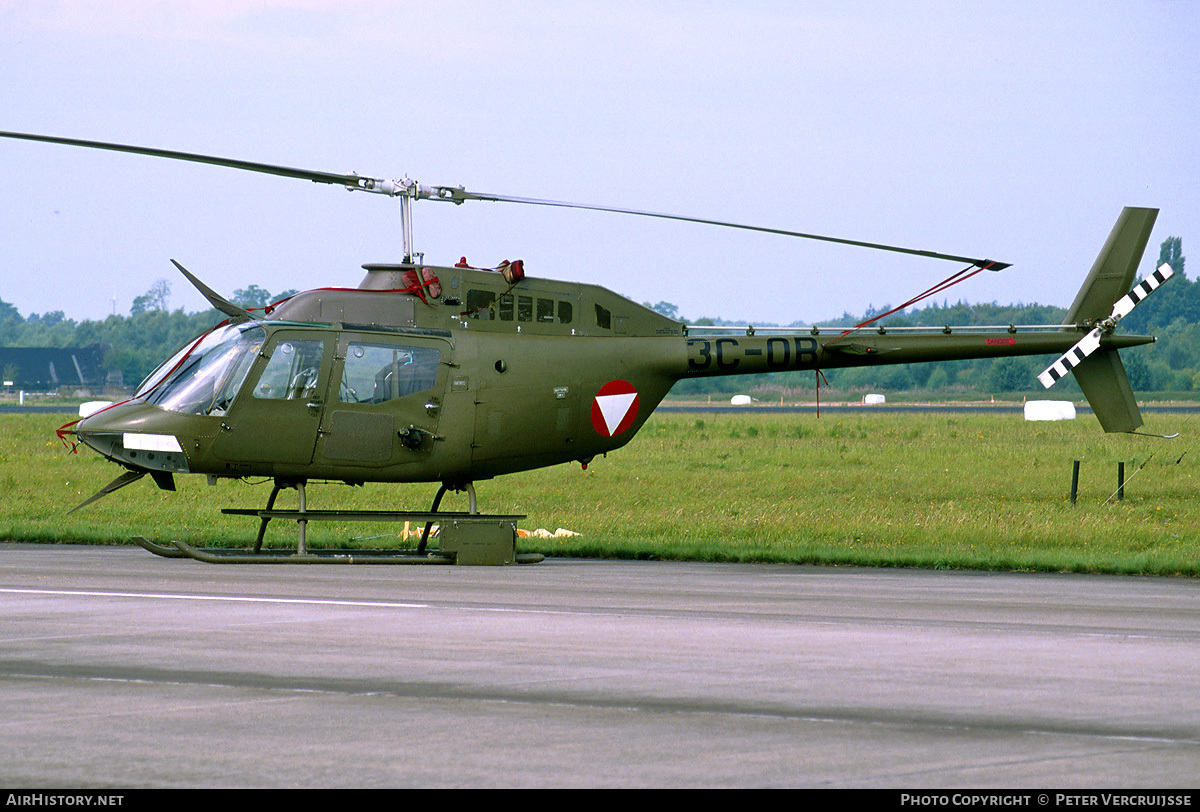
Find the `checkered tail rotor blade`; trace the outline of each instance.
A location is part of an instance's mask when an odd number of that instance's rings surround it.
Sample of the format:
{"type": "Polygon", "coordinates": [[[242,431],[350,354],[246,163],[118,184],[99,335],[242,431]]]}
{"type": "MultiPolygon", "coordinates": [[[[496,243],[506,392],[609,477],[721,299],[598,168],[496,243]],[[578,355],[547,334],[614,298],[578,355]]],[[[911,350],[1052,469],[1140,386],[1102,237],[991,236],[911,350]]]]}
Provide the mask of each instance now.
{"type": "Polygon", "coordinates": [[[1038,379],[1045,388],[1049,388],[1099,348],[1101,336],[1115,327],[1118,322],[1173,275],[1173,270],[1165,262],[1148,277],[1115,302],[1110,317],[1086,335],[1070,349],[1038,375],[1038,379]]]}

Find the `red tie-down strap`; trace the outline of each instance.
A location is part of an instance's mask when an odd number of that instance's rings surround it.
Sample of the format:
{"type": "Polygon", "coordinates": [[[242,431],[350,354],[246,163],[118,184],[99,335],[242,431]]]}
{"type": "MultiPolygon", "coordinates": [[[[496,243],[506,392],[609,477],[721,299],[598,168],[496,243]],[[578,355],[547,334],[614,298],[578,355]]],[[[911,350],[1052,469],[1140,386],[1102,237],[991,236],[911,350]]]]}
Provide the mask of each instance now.
{"type": "Polygon", "coordinates": [[[55,430],[56,435],[67,449],[72,453],[77,453],[78,443],[74,440],[68,440],[66,435],[75,435],[74,426],[80,422],[83,418],[79,418],[64,425],[55,430]]]}
{"type": "Polygon", "coordinates": [[[818,420],[820,417],[820,388],[823,379],[827,388],[829,385],[822,370],[818,368],[815,370],[816,392],[816,416],[818,420]]]}
{"type": "MultiPolygon", "coordinates": [[[[68,440],[66,435],[76,435],[74,427],[84,419],[82,417],[61,426],[55,430],[56,435],[67,449],[72,453],[77,453],[78,442],[74,440],[68,440]]],[[[125,403],[130,402],[130,398],[109,405],[92,413],[92,415],[97,414],[125,403]]]]}
{"type": "Polygon", "coordinates": [[[434,272],[426,267],[418,270],[407,270],[402,273],[402,280],[406,286],[402,292],[415,294],[424,302],[428,303],[425,295],[427,291],[430,297],[436,299],[441,295],[441,288],[440,281],[434,272]]]}

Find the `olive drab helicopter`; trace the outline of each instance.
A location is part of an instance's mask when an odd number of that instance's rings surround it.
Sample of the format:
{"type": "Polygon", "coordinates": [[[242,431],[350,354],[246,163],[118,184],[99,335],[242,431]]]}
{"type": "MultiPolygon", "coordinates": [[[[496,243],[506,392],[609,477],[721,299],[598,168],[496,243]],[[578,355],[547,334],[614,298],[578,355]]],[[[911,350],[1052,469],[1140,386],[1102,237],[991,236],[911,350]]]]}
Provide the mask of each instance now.
{"type": "Polygon", "coordinates": [[[296,178],[399,198],[404,251],[401,263],[363,265],[366,274],[357,288],[323,288],[300,293],[259,311],[246,310],[218,295],[177,262],[176,266],[227,320],[182,348],[148,377],[132,397],[89,414],[61,429],[126,470],[84,505],[147,475],[161,488],[174,490],[174,475],[190,473],[219,478],[264,477],[275,482],[265,509],[224,511],[261,520],[253,549],[229,552],[137,540],[157,555],[241,562],[408,562],[507,563],[541,557],[516,554],[516,523],[522,516],[479,514],[473,483],[505,474],[572,462],[587,463],[630,442],[676,381],[700,377],[864,366],[1029,355],[1059,356],[1039,378],[1047,387],[1071,371],[1106,432],[1134,432],[1143,424],[1117,350],[1153,342],[1153,337],[1115,334],[1119,319],[1171,274],[1167,265],[1130,289],[1158,210],[1124,209],[1062,324],[1043,326],[892,328],[705,329],[685,325],[598,286],[527,277],[519,260],[493,268],[428,264],[413,250],[411,208],[416,201],[488,201],[587,209],[735,228],[965,263],[967,267],[933,290],[1005,263],[786,230],[638,210],[473,192],[466,189],[300,169],[168,150],[2,131],[2,137],[160,157],[296,178]],[[311,481],[441,483],[429,512],[309,510],[305,487],[311,481]],[[304,537],[307,522],[329,520],[414,522],[425,527],[414,552],[309,551],[304,537]],[[297,521],[296,552],[262,549],[264,530],[274,518],[297,521]],[[448,490],[468,492],[468,512],[438,511],[448,490]],[[281,489],[298,490],[298,510],[275,510],[281,489]],[[439,550],[427,550],[430,525],[440,525],[439,550]]]}

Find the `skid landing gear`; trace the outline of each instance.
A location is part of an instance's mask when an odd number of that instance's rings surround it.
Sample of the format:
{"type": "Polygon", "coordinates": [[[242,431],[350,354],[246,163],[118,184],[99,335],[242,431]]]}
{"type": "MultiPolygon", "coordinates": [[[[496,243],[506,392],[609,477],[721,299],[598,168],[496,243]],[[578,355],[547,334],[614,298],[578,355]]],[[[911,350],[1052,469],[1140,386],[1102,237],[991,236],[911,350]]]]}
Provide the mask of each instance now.
{"type": "Polygon", "coordinates": [[[168,546],[137,536],[134,541],[148,551],[167,558],[191,558],[209,563],[302,564],[445,564],[490,565],[540,562],[545,558],[540,554],[516,554],[517,523],[525,515],[491,515],[478,513],[473,484],[441,486],[430,511],[382,511],[308,510],[304,481],[290,482],[276,480],[265,509],[223,509],[224,514],[258,517],[260,523],[254,546],[251,550],[198,549],[178,539],[168,546]],[[308,550],[306,544],[307,523],[314,521],[353,521],[426,524],[416,551],[308,550]],[[295,551],[262,550],[262,542],[270,519],[289,519],[297,521],[297,546],[295,551]],[[438,512],[441,499],[448,489],[467,490],[469,497],[470,512],[438,512]],[[298,510],[276,510],[273,505],[282,488],[296,488],[300,494],[298,510]],[[439,525],[439,550],[427,551],[427,544],[433,524],[439,525]]]}

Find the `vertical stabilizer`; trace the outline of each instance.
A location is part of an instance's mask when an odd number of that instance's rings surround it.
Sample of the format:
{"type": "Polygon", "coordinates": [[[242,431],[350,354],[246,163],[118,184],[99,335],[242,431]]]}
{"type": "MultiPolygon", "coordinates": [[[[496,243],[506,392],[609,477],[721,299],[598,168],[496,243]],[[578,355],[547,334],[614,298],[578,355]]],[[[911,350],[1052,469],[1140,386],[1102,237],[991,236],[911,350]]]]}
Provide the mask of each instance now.
{"type": "MultiPolygon", "coordinates": [[[[1100,339],[1103,329],[1111,331],[1115,323],[1150,291],[1140,292],[1120,314],[1114,306],[1131,291],[1135,275],[1158,213],[1157,209],[1126,207],[1119,217],[1068,313],[1064,322],[1077,324],[1107,321],[1107,328],[1100,324],[1063,357],[1071,356],[1069,367],[1105,432],[1131,432],[1143,425],[1138,406],[1118,352],[1114,349],[1099,350],[1100,339]]],[[[1053,364],[1043,375],[1043,384],[1048,386],[1065,372],[1066,368],[1055,374],[1053,364]]],[[[1156,279],[1151,290],[1163,281],[1156,279]]]]}

